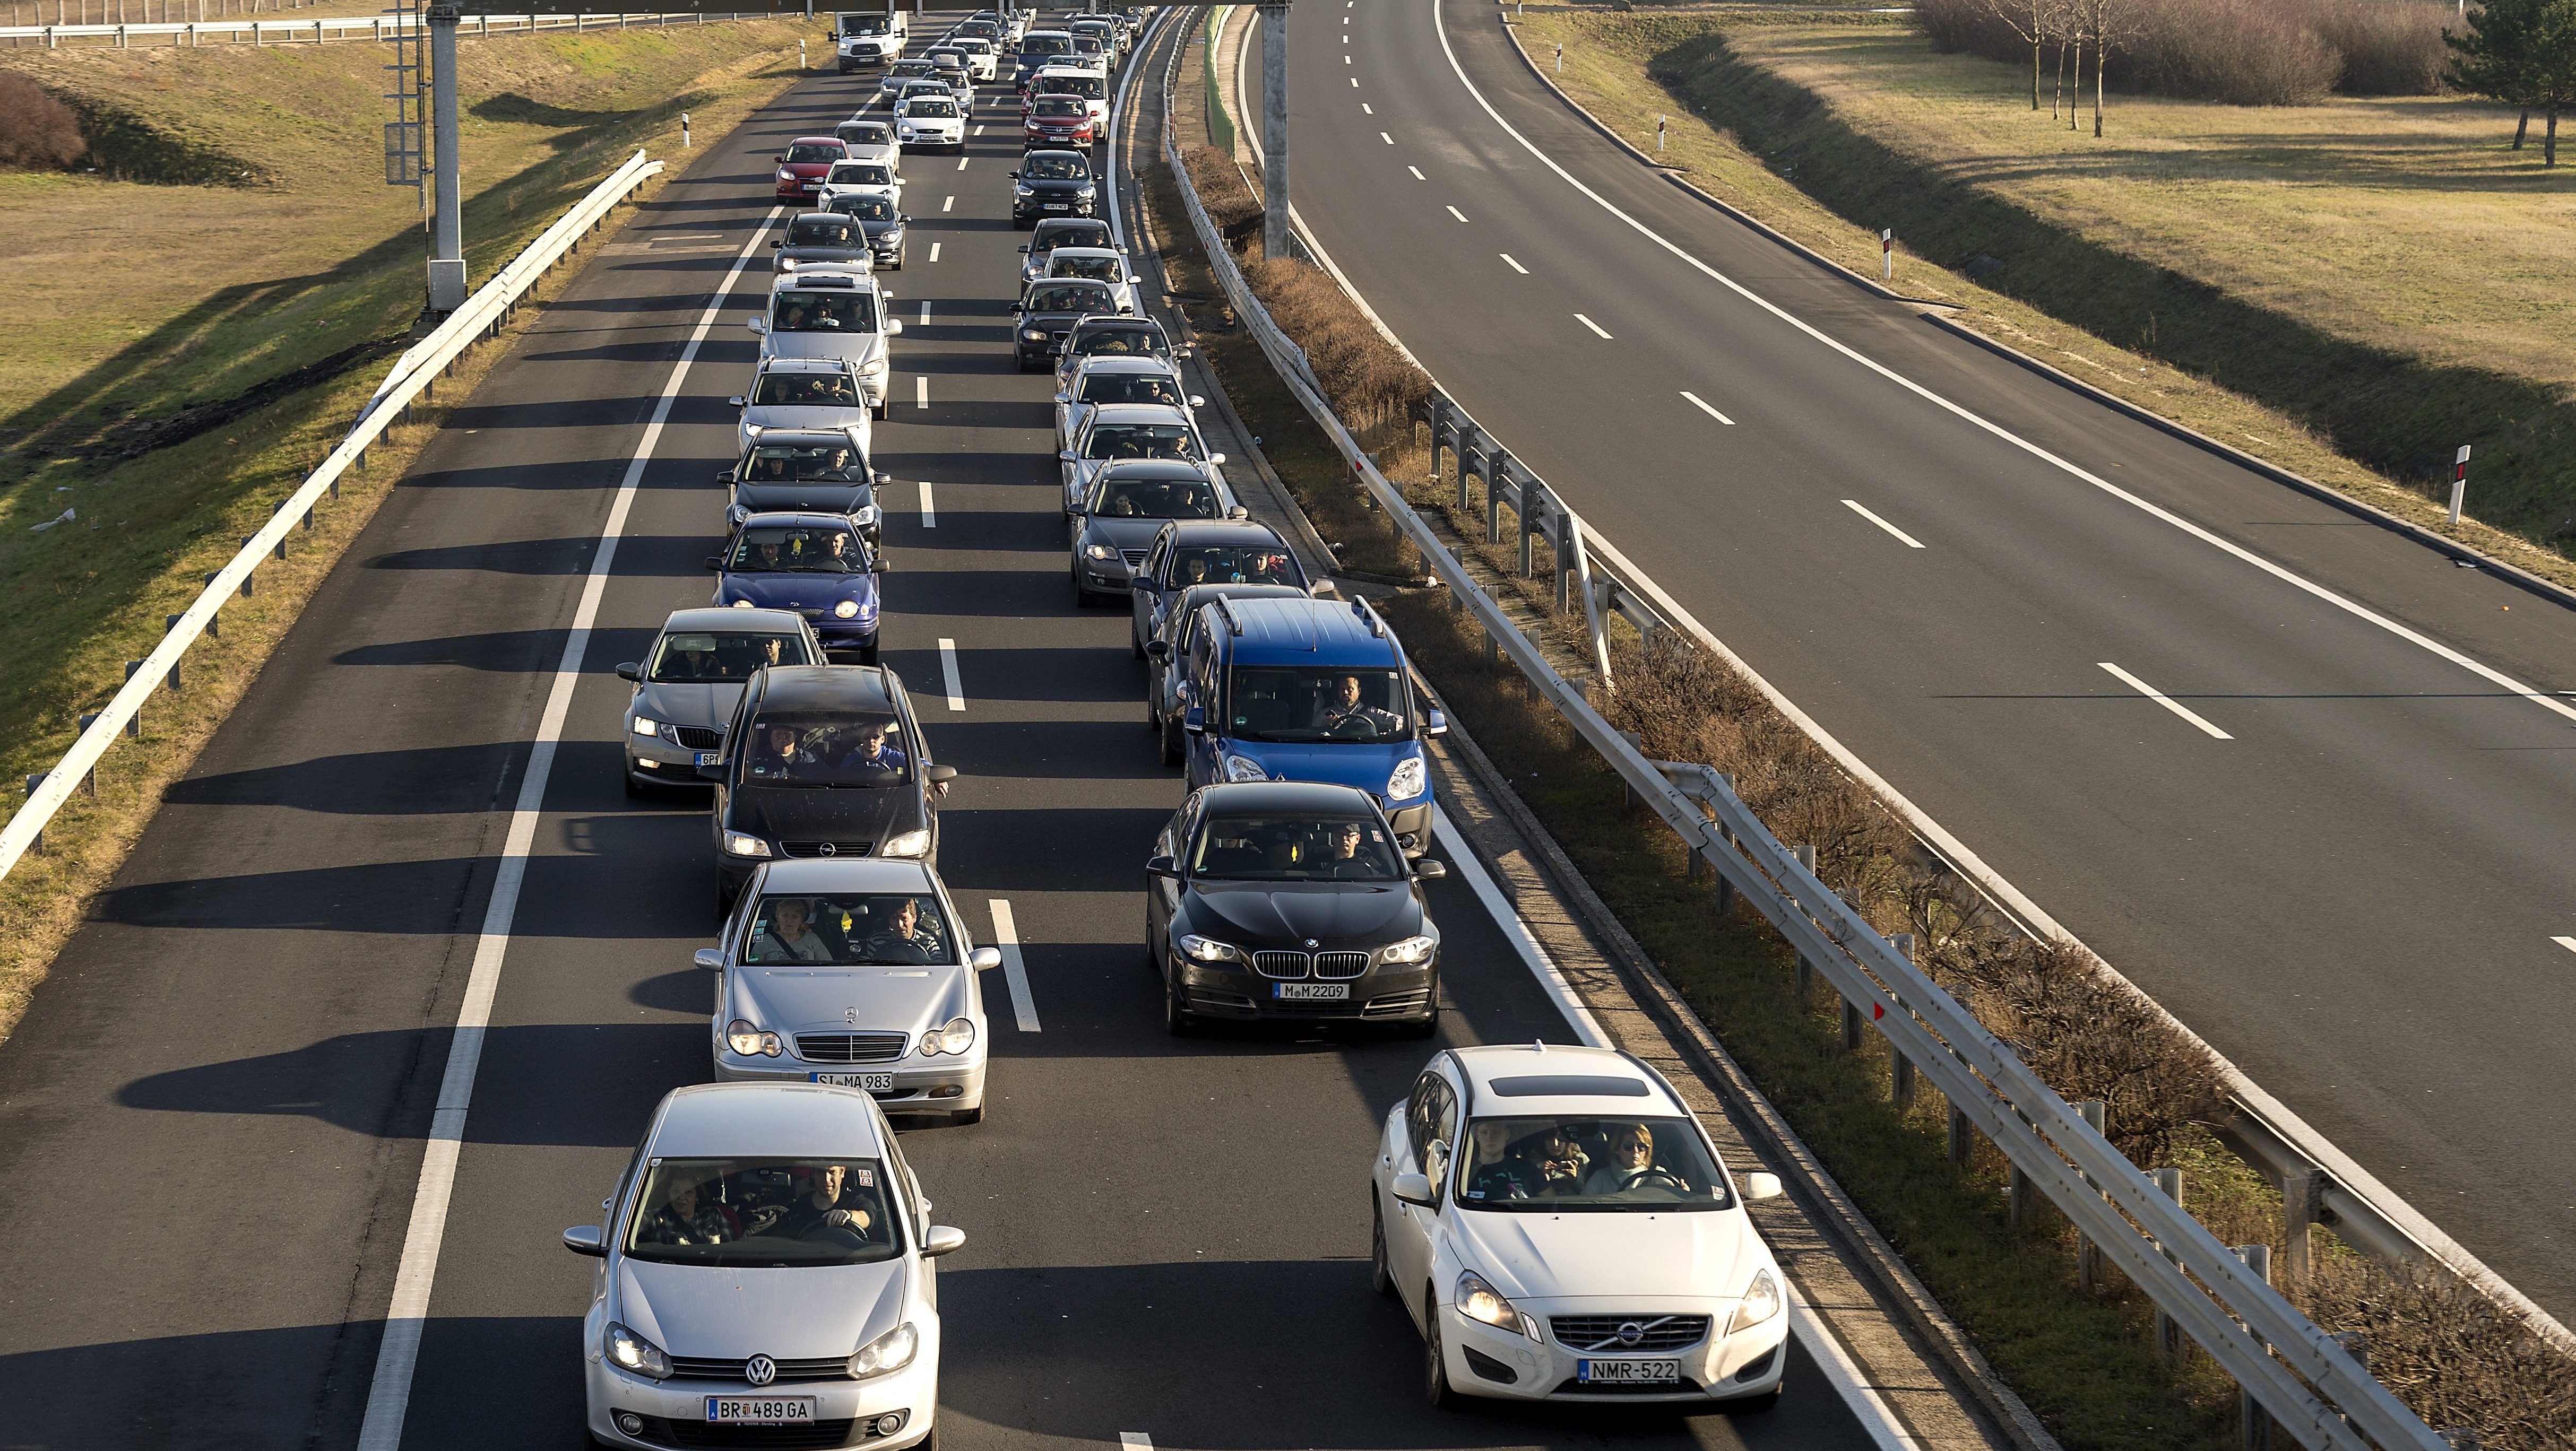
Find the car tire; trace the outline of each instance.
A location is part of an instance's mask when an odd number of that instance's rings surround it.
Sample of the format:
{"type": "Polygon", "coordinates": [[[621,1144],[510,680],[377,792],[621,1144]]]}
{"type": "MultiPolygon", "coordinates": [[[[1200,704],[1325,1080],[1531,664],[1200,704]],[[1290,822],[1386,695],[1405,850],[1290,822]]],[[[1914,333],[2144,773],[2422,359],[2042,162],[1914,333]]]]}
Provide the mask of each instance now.
{"type": "Polygon", "coordinates": [[[1098,596],[1083,583],[1078,563],[1069,567],[1069,576],[1077,609],[1093,608],[1098,602],[1098,596]]]}
{"type": "Polygon", "coordinates": [[[891,265],[890,270],[900,271],[904,269],[906,248],[899,248],[896,256],[891,265]]]}
{"type": "Polygon", "coordinates": [[[1424,1387],[1428,1403],[1436,1409],[1458,1409],[1461,1398],[1452,1386],[1446,1373],[1445,1352],[1440,1334],[1437,1303],[1432,1286],[1426,1284],[1424,1292],[1424,1387]]]}
{"type": "Polygon", "coordinates": [[[1371,1284],[1374,1291],[1382,1297],[1392,1297],[1397,1293],[1388,1267],[1382,1212],[1372,1183],[1371,1189],[1372,1219],[1371,1284]]]}
{"type": "Polygon", "coordinates": [[[1181,990],[1176,976],[1166,975],[1164,999],[1166,1027],[1170,1036],[1183,1037],[1193,1035],[1196,1027],[1195,1019],[1181,1007],[1181,990]]]}
{"type": "Polygon", "coordinates": [[[648,795],[648,790],[644,784],[638,780],[631,769],[623,773],[623,782],[625,794],[630,798],[641,799],[648,795]]]}

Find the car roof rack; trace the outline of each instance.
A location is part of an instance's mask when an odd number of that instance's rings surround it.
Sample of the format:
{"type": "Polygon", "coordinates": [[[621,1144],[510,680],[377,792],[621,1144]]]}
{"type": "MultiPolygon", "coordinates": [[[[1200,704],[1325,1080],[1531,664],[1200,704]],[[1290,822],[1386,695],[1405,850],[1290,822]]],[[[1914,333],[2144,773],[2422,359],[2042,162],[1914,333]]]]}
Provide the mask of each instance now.
{"type": "Polygon", "coordinates": [[[1234,612],[1228,599],[1220,593],[1213,602],[1215,607],[1225,619],[1231,636],[1240,637],[1245,633],[1243,625],[1234,612]]]}

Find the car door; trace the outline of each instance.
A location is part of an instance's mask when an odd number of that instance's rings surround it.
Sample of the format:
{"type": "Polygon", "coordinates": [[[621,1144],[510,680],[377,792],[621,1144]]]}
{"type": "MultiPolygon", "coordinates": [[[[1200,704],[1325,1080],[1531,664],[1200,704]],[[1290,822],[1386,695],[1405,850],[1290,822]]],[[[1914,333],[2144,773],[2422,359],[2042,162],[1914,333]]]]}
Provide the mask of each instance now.
{"type": "MultiPolygon", "coordinates": [[[[1158,970],[1166,962],[1171,925],[1176,915],[1183,884],[1175,878],[1150,878],[1148,884],[1148,951],[1153,953],[1158,970]]],[[[1151,850],[1150,855],[1171,857],[1178,865],[1194,832],[1195,798],[1170,817],[1151,850]]]]}
{"type": "Polygon", "coordinates": [[[1075,495],[1083,476],[1084,466],[1081,459],[1088,446],[1093,420],[1087,415],[1075,429],[1074,438],[1061,453],[1070,457],[1060,456],[1060,481],[1067,497],[1075,495]]]}
{"type": "MultiPolygon", "coordinates": [[[[711,797],[711,844],[721,862],[725,826],[731,789],[738,783],[742,762],[747,753],[742,747],[745,723],[751,716],[754,697],[765,688],[765,669],[756,672],[738,700],[731,724],[727,727],[721,744],[723,776],[714,782],[711,797]]],[[[823,658],[817,649],[813,659],[823,658]]],[[[809,624],[807,634],[813,635],[809,624]]]]}
{"type": "Polygon", "coordinates": [[[1457,1095],[1445,1075],[1435,1067],[1424,1070],[1407,1105],[1403,1150],[1388,1176],[1408,1172],[1421,1172],[1432,1184],[1435,1202],[1432,1207],[1407,1205],[1386,1194],[1380,1206],[1390,1276],[1418,1320],[1423,1313],[1422,1292],[1433,1256],[1433,1237],[1439,1232],[1441,1216],[1449,1209],[1448,1171],[1457,1133],[1457,1095]]]}
{"type": "Polygon", "coordinates": [[[1214,784],[1222,779],[1218,771],[1223,707],[1219,683],[1225,668],[1225,646],[1210,632],[1201,630],[1192,632],[1192,651],[1186,675],[1187,696],[1182,705],[1185,718],[1188,710],[1197,709],[1204,728],[1196,734],[1184,733],[1185,778],[1193,787],[1214,784]]]}
{"type": "Polygon", "coordinates": [[[907,689],[892,671],[885,673],[890,697],[914,764],[914,789],[918,794],[921,823],[931,830],[931,849],[925,860],[935,862],[939,843],[939,825],[937,811],[939,793],[927,778],[934,762],[929,744],[921,728],[907,689]]]}
{"type": "Polygon", "coordinates": [[[1160,581],[1170,553],[1170,534],[1168,529],[1158,535],[1145,560],[1131,580],[1131,631],[1136,649],[1141,654],[1144,641],[1152,637],[1160,622],[1160,581]]]}

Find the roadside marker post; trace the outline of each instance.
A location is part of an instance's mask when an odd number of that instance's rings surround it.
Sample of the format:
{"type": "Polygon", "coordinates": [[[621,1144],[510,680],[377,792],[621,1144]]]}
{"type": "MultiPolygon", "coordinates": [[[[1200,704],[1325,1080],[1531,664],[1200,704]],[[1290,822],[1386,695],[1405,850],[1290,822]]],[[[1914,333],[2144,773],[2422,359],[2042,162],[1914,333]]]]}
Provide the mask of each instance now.
{"type": "Polygon", "coordinates": [[[1666,115],[1658,114],[1656,137],[1658,155],[1663,154],[1666,148],[1666,115]]]}
{"type": "Polygon", "coordinates": [[[1564,47],[1561,41],[1554,46],[1554,65],[1556,74],[1561,76],[1563,71],[1563,57],[1564,47]]]}
{"type": "Polygon", "coordinates": [[[2449,503],[2448,520],[2452,526],[2457,526],[2461,521],[2464,503],[2467,465],[2471,455],[2471,446],[2464,444],[2458,448],[2455,458],[2455,467],[2449,503]]]}
{"type": "Polygon", "coordinates": [[[690,113],[683,112],[681,116],[681,138],[684,149],[691,149],[690,113]]]}
{"type": "Polygon", "coordinates": [[[1892,229],[1882,229],[1883,279],[1892,282],[1893,272],[1893,236],[1892,229]]]}

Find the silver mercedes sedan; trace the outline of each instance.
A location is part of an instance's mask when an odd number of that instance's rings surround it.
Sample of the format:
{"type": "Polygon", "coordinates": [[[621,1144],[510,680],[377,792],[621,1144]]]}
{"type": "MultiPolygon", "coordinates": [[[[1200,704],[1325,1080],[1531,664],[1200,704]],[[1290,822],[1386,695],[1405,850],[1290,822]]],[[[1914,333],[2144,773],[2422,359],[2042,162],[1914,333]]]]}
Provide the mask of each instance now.
{"type": "Polygon", "coordinates": [[[643,661],[619,663],[616,674],[634,684],[626,711],[625,784],[628,795],[641,795],[662,786],[703,786],[696,766],[716,759],[747,679],[764,664],[820,664],[825,660],[821,644],[805,618],[791,610],[696,608],[670,614],[643,661]]]}
{"type": "Polygon", "coordinates": [[[726,923],[721,947],[697,951],[695,961],[720,975],[711,1027],[713,1070],[721,1080],[806,1082],[861,1089],[889,1113],[944,1113],[952,1123],[979,1123],[984,1113],[987,1027],[978,974],[1002,963],[998,950],[973,946],[939,876],[921,860],[818,857],[769,860],[755,869],[726,923]]]}
{"type": "Polygon", "coordinates": [[[933,1260],[963,1246],[963,1231],[929,1223],[929,1208],[882,1113],[866,1094],[826,1085],[780,1083],[685,1086],[663,1099],[625,1175],[602,1205],[604,1219],[564,1230],[566,1248],[599,1260],[583,1334],[587,1420],[593,1438],[610,1446],[661,1448],[710,1444],[770,1444],[893,1451],[930,1442],[935,1432],[940,1334],[933,1260]]]}

